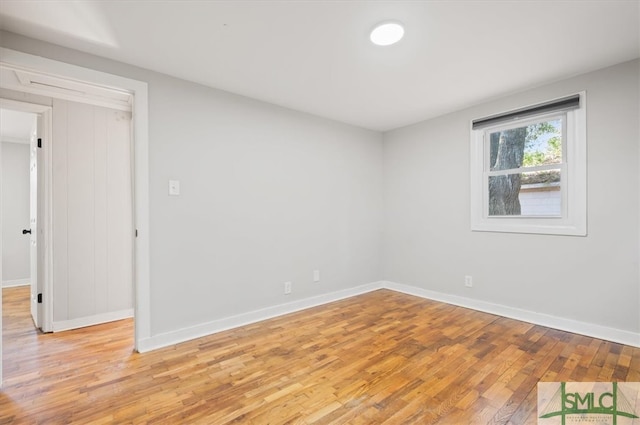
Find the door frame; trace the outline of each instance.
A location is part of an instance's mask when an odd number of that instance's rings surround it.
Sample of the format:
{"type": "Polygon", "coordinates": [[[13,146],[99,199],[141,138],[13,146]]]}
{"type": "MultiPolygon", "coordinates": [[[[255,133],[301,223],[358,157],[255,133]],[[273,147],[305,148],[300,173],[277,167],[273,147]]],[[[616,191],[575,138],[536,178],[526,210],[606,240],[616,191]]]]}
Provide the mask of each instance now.
{"type": "MultiPolygon", "coordinates": [[[[134,347],[137,352],[145,351],[145,341],[151,338],[149,228],[149,198],[148,111],[148,86],[146,82],[123,77],[9,49],[0,47],[0,66],[4,65],[13,68],[18,68],[75,82],[81,82],[104,88],[112,88],[130,93],[132,97],[132,148],[133,185],[132,190],[133,198],[132,209],[135,235],[132,235],[133,251],[133,269],[134,315],[135,319],[134,332],[134,347]]],[[[15,87],[5,87],[15,91],[15,87]]],[[[0,340],[2,336],[0,327],[0,340]]]]}
{"type": "MultiPolygon", "coordinates": [[[[44,105],[13,100],[0,97],[0,108],[41,115],[42,123],[42,134],[38,134],[43,140],[41,161],[38,165],[38,173],[43,175],[41,182],[43,187],[37,190],[43,196],[38,196],[37,207],[37,216],[42,219],[37,221],[37,228],[31,230],[36,232],[37,244],[37,254],[36,258],[37,276],[36,274],[38,292],[43,293],[42,314],[39,318],[40,326],[43,332],[51,332],[53,320],[52,273],[52,238],[50,237],[52,230],[52,192],[51,188],[52,178],[51,145],[47,142],[51,140],[52,130],[52,107],[44,105]]],[[[30,306],[35,301],[30,298],[30,306]]]]}

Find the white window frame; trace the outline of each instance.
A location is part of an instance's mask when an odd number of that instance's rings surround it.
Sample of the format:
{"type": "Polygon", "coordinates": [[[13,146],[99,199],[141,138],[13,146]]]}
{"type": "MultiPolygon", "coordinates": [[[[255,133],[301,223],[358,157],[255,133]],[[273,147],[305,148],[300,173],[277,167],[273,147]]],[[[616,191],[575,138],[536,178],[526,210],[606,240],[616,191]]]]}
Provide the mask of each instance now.
{"type": "MultiPolygon", "coordinates": [[[[478,231],[560,235],[587,236],[587,155],[586,132],[586,92],[580,92],[580,106],[575,109],[554,111],[518,118],[477,129],[471,127],[470,148],[471,205],[471,231],[478,231]],[[489,176],[502,173],[489,170],[489,143],[485,135],[502,129],[520,127],[545,118],[550,118],[563,116],[563,158],[561,166],[550,166],[561,169],[561,216],[488,216],[489,176]]],[[[526,167],[521,171],[534,171],[548,167],[526,167]]],[[[534,105],[522,109],[534,108],[534,105]]]]}

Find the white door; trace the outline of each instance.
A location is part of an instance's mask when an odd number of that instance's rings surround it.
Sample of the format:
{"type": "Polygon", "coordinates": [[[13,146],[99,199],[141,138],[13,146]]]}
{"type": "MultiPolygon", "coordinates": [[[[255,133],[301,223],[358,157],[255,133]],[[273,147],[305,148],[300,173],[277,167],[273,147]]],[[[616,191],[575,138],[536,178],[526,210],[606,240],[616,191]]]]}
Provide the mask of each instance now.
{"type": "MultiPolygon", "coordinates": [[[[41,283],[38,275],[39,267],[39,261],[38,248],[40,236],[38,206],[38,192],[40,188],[38,171],[40,161],[42,156],[38,147],[38,131],[32,135],[30,142],[30,229],[23,230],[23,232],[30,232],[30,275],[31,297],[31,314],[36,327],[41,328],[42,308],[41,300],[38,294],[42,294],[41,289],[41,283]]],[[[38,115],[38,130],[40,130],[42,119],[38,115]]]]}

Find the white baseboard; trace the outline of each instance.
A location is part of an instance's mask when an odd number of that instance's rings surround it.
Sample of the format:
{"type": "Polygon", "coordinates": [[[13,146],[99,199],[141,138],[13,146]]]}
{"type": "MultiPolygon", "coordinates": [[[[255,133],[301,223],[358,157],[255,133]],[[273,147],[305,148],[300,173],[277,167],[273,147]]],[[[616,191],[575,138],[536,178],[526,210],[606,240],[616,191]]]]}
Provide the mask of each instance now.
{"type": "Polygon", "coordinates": [[[138,351],[142,353],[261,321],[362,294],[380,289],[387,289],[423,298],[446,303],[556,329],[637,347],[640,347],[640,335],[632,332],[530,311],[474,299],[424,289],[413,286],[386,281],[379,281],[357,287],[312,297],[263,309],[224,318],[194,326],[152,336],[139,341],[138,351]]]}
{"type": "Polygon", "coordinates": [[[391,282],[382,282],[384,288],[423,298],[459,306],[543,326],[627,345],[640,347],[640,334],[629,331],[569,319],[488,302],[424,289],[413,286],[391,282]]]}
{"type": "Polygon", "coordinates": [[[2,287],[4,288],[21,286],[25,286],[30,284],[30,278],[26,278],[22,279],[8,280],[2,281],[2,287]]]}
{"type": "Polygon", "coordinates": [[[224,318],[191,327],[156,335],[139,341],[138,351],[142,353],[220,332],[291,313],[351,297],[383,288],[382,282],[376,282],[356,287],[303,299],[292,302],[224,318]]]}
{"type": "Polygon", "coordinates": [[[86,317],[61,321],[54,321],[52,325],[52,331],[57,332],[85,327],[124,319],[134,317],[134,309],[128,309],[114,312],[110,312],[86,317]]]}

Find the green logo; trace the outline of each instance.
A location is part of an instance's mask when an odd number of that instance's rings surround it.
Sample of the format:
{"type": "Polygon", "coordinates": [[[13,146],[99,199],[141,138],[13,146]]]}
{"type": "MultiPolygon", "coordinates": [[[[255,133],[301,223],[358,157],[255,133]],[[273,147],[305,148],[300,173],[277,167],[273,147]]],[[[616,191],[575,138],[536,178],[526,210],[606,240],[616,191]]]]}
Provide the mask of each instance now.
{"type": "MultiPolygon", "coordinates": [[[[539,418],[544,419],[556,417],[560,417],[562,425],[566,424],[567,417],[571,415],[578,415],[581,417],[572,419],[587,420],[595,415],[600,419],[603,415],[610,416],[612,425],[617,425],[619,416],[634,419],[638,418],[631,403],[620,390],[617,382],[611,383],[610,392],[607,387],[605,390],[597,391],[594,388],[598,383],[584,383],[587,385],[592,384],[588,387],[591,391],[567,391],[566,382],[561,382],[560,386],[548,402],[539,418]]],[[[576,386],[584,385],[581,383],[575,383],[576,386]]],[[[599,383],[601,387],[604,384],[599,383]]]]}

